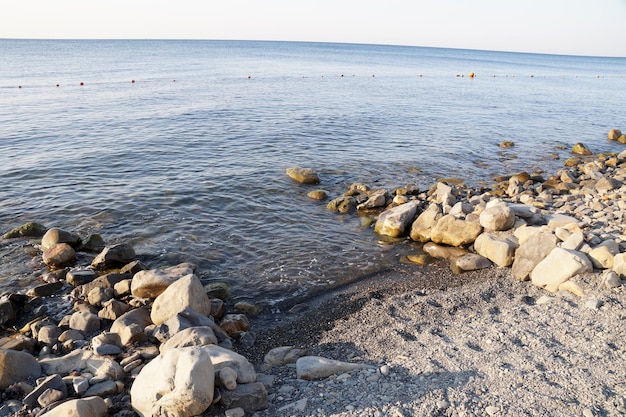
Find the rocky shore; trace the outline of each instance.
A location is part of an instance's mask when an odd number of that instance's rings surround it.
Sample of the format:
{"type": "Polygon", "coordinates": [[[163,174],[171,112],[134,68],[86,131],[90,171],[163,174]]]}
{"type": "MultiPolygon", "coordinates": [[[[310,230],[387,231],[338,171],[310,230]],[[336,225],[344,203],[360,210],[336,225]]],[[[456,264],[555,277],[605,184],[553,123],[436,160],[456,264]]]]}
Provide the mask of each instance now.
{"type": "MultiPolygon", "coordinates": [[[[154,269],[140,263],[129,244],[106,245],[99,235],[80,237],[68,231],[31,223],[5,233],[3,239],[21,239],[40,250],[38,256],[49,269],[41,284],[24,294],[5,294],[0,300],[0,321],[5,335],[0,341],[0,416],[241,416],[345,416],[626,415],[625,323],[626,227],[626,151],[618,155],[579,155],[565,162],[565,168],[549,178],[526,172],[499,178],[492,187],[472,188],[448,178],[423,191],[412,185],[392,190],[371,190],[364,184],[353,184],[344,195],[329,201],[328,209],[359,214],[382,240],[411,242],[413,249],[398,265],[397,269],[293,306],[284,314],[265,313],[251,303],[232,303],[226,285],[202,285],[194,264],[166,265],[154,269]]],[[[307,186],[321,182],[314,171],[292,167],[286,174],[307,186]]],[[[323,190],[314,190],[310,198],[325,199],[323,190]]]]}

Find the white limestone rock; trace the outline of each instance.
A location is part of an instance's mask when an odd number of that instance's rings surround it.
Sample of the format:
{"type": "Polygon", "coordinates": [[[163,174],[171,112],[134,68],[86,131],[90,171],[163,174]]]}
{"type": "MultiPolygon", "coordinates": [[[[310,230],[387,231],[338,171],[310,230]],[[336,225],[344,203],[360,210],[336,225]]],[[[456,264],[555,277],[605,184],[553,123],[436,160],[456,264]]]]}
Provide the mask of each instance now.
{"type": "Polygon", "coordinates": [[[588,258],[584,253],[557,247],[552,250],[549,255],[536,266],[531,273],[531,279],[533,284],[549,291],[555,293],[559,290],[559,286],[577,274],[583,273],[592,272],[593,266],[588,258]]]}
{"type": "Polygon", "coordinates": [[[413,201],[407,202],[409,203],[394,207],[381,213],[375,225],[375,232],[379,234],[394,237],[398,237],[402,236],[407,228],[413,222],[417,209],[417,202],[413,201]]]}
{"type": "Polygon", "coordinates": [[[172,284],[155,299],[152,308],[150,316],[153,323],[158,325],[164,322],[186,308],[189,308],[205,316],[209,316],[211,309],[211,304],[204,288],[198,277],[192,273],[181,278],[172,284]]]}
{"type": "Polygon", "coordinates": [[[506,267],[511,265],[514,260],[515,251],[518,247],[517,239],[510,233],[483,233],[474,241],[474,247],[477,253],[485,257],[501,267],[506,267]]]}
{"type": "Polygon", "coordinates": [[[202,414],[211,404],[213,400],[215,371],[208,352],[202,347],[187,347],[168,350],[165,354],[155,358],[143,368],[136,378],[131,389],[131,404],[134,410],[142,417],[164,416],[175,417],[189,417],[202,414]]]}
{"type": "Polygon", "coordinates": [[[309,380],[314,380],[323,379],[336,374],[345,372],[356,369],[361,369],[371,367],[371,366],[364,364],[344,362],[316,356],[306,356],[299,358],[296,362],[296,371],[298,379],[309,380]]]}
{"type": "Polygon", "coordinates": [[[108,408],[104,400],[98,396],[90,397],[72,400],[63,403],[55,407],[41,416],[42,417],[92,417],[102,417],[106,416],[108,412],[108,408]]]}
{"type": "Polygon", "coordinates": [[[190,274],[194,274],[195,270],[195,265],[188,263],[183,263],[167,268],[159,269],[145,270],[137,272],[133,277],[131,284],[131,293],[134,297],[141,298],[155,298],[163,292],[167,287],[181,278],[190,274]]]}
{"type": "Polygon", "coordinates": [[[515,212],[503,202],[491,205],[491,202],[487,204],[486,209],[481,212],[479,217],[480,225],[485,229],[491,231],[505,231],[510,229],[515,223],[515,212]]]}

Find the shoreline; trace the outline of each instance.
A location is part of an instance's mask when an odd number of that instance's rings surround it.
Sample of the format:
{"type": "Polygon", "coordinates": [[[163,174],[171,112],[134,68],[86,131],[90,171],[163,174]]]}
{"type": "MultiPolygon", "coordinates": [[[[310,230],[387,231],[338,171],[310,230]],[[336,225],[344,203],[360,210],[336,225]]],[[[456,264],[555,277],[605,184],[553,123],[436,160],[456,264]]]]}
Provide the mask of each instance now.
{"type": "MultiPolygon", "coordinates": [[[[0,300],[3,324],[15,324],[15,338],[2,338],[0,353],[24,350],[30,352],[23,359],[39,370],[5,384],[4,406],[32,417],[57,404],[58,396],[72,404],[91,394],[108,413],[125,417],[132,406],[143,414],[160,402],[161,394],[143,404],[135,404],[132,388],[150,390],[159,373],[179,365],[164,349],[186,354],[233,355],[229,366],[215,361],[216,371],[186,384],[208,384],[211,397],[193,398],[202,405],[201,415],[305,416],[512,415],[609,415],[626,413],[626,388],[619,383],[626,375],[619,365],[626,357],[625,289],[622,285],[626,229],[614,219],[623,219],[626,151],[618,155],[582,161],[543,181],[523,172],[506,178],[490,193],[440,182],[424,192],[408,187],[396,192],[369,190],[358,184],[328,206],[376,212],[375,232],[384,240],[410,237],[419,243],[397,265],[333,289],[276,305],[277,311],[261,311],[254,304],[229,302],[228,289],[218,285],[203,286],[192,263],[150,270],[137,261],[133,248],[126,243],[107,247],[95,236],[84,240],[59,229],[47,229],[41,241],[43,262],[59,272],[28,295],[13,294],[0,300]],[[304,355],[332,359],[351,366],[322,378],[301,378],[296,357],[281,363],[269,363],[266,355],[276,348],[291,346],[304,355]],[[45,390],[36,374],[62,379],[69,392],[30,399],[45,390]],[[78,257],[91,262],[89,267],[61,269],[78,257]],[[520,275],[521,260],[533,266],[520,275]],[[576,263],[571,272],[559,262],[576,263]],[[479,242],[485,237],[497,243],[491,246],[479,242]],[[535,247],[548,249],[536,255],[535,247]],[[201,328],[205,335],[191,334],[201,328]],[[554,253],[558,260],[546,262],[554,253]]],[[[25,237],[45,232],[33,223],[22,232],[25,237]]]]}

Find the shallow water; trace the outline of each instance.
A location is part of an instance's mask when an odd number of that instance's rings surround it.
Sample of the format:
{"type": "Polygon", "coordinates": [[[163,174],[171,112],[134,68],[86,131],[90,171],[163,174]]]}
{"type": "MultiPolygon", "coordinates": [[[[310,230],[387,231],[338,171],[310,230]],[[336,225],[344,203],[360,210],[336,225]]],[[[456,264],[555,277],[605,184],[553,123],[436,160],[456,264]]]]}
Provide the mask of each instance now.
{"type": "MultiPolygon", "coordinates": [[[[4,231],[31,220],[83,234],[98,232],[110,243],[130,241],[145,262],[154,268],[186,261],[198,263],[203,281],[227,281],[237,296],[269,303],[352,280],[398,262],[397,249],[381,241],[354,215],[338,216],[305,196],[311,187],[297,185],[285,176],[285,168],[296,165],[315,168],[332,197],[340,194],[354,181],[377,187],[393,187],[415,182],[423,189],[439,177],[460,177],[473,184],[497,175],[541,168],[548,174],[561,167],[573,144],[582,141],[594,151],[621,151],[624,147],[606,140],[607,131],[623,123],[624,59],[574,57],[389,46],[271,42],[180,41],[0,41],[0,52],[5,63],[0,68],[0,230],[4,231]],[[505,139],[516,143],[510,150],[497,147],[505,139]]],[[[7,290],[30,286],[43,270],[32,247],[21,241],[0,242],[0,285],[7,290]]]]}

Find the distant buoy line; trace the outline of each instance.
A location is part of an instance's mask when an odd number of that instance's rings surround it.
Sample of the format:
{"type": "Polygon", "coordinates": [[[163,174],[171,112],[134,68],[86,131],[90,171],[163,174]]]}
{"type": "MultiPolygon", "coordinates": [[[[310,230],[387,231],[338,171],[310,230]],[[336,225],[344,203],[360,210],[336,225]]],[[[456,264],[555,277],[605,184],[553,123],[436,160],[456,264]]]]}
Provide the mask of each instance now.
{"type": "MultiPolygon", "coordinates": [[[[570,77],[578,79],[579,78],[593,78],[597,79],[612,78],[624,78],[624,75],[619,75],[605,76],[600,74],[593,76],[583,76],[575,75],[569,76],[563,75],[559,76],[551,75],[536,75],[531,73],[526,75],[508,74],[490,74],[483,77],[488,78],[520,78],[524,77],[529,78],[566,78],[570,77]]],[[[480,76],[471,70],[468,74],[458,73],[451,76],[453,77],[474,79],[480,76]]],[[[83,87],[89,84],[81,80],[80,82],[69,83],[65,84],[59,83],[52,84],[53,87],[57,87],[77,85],[83,87]]],[[[343,73],[338,73],[335,77],[342,78],[354,78],[359,76],[355,74],[348,76],[343,73]]],[[[19,84],[16,86],[5,86],[2,88],[9,88],[14,87],[21,89],[29,86],[25,84],[19,84]]],[[[422,73],[416,73],[415,77],[420,78],[424,78],[429,76],[422,73]]],[[[242,78],[245,78],[251,80],[254,78],[250,73],[242,78]]],[[[131,84],[138,83],[134,78],[127,81],[131,84]]],[[[296,78],[314,78],[311,76],[302,75],[296,78]]],[[[377,74],[369,74],[367,78],[376,78],[377,74]]],[[[333,76],[323,75],[318,76],[321,78],[329,78],[333,76]]],[[[167,82],[176,82],[176,79],[172,79],[167,82]]],[[[113,82],[110,84],[120,84],[120,82],[113,82]]],[[[102,83],[94,82],[93,84],[104,84],[102,83]]],[[[42,85],[36,85],[36,87],[42,87],[42,85]]]]}

